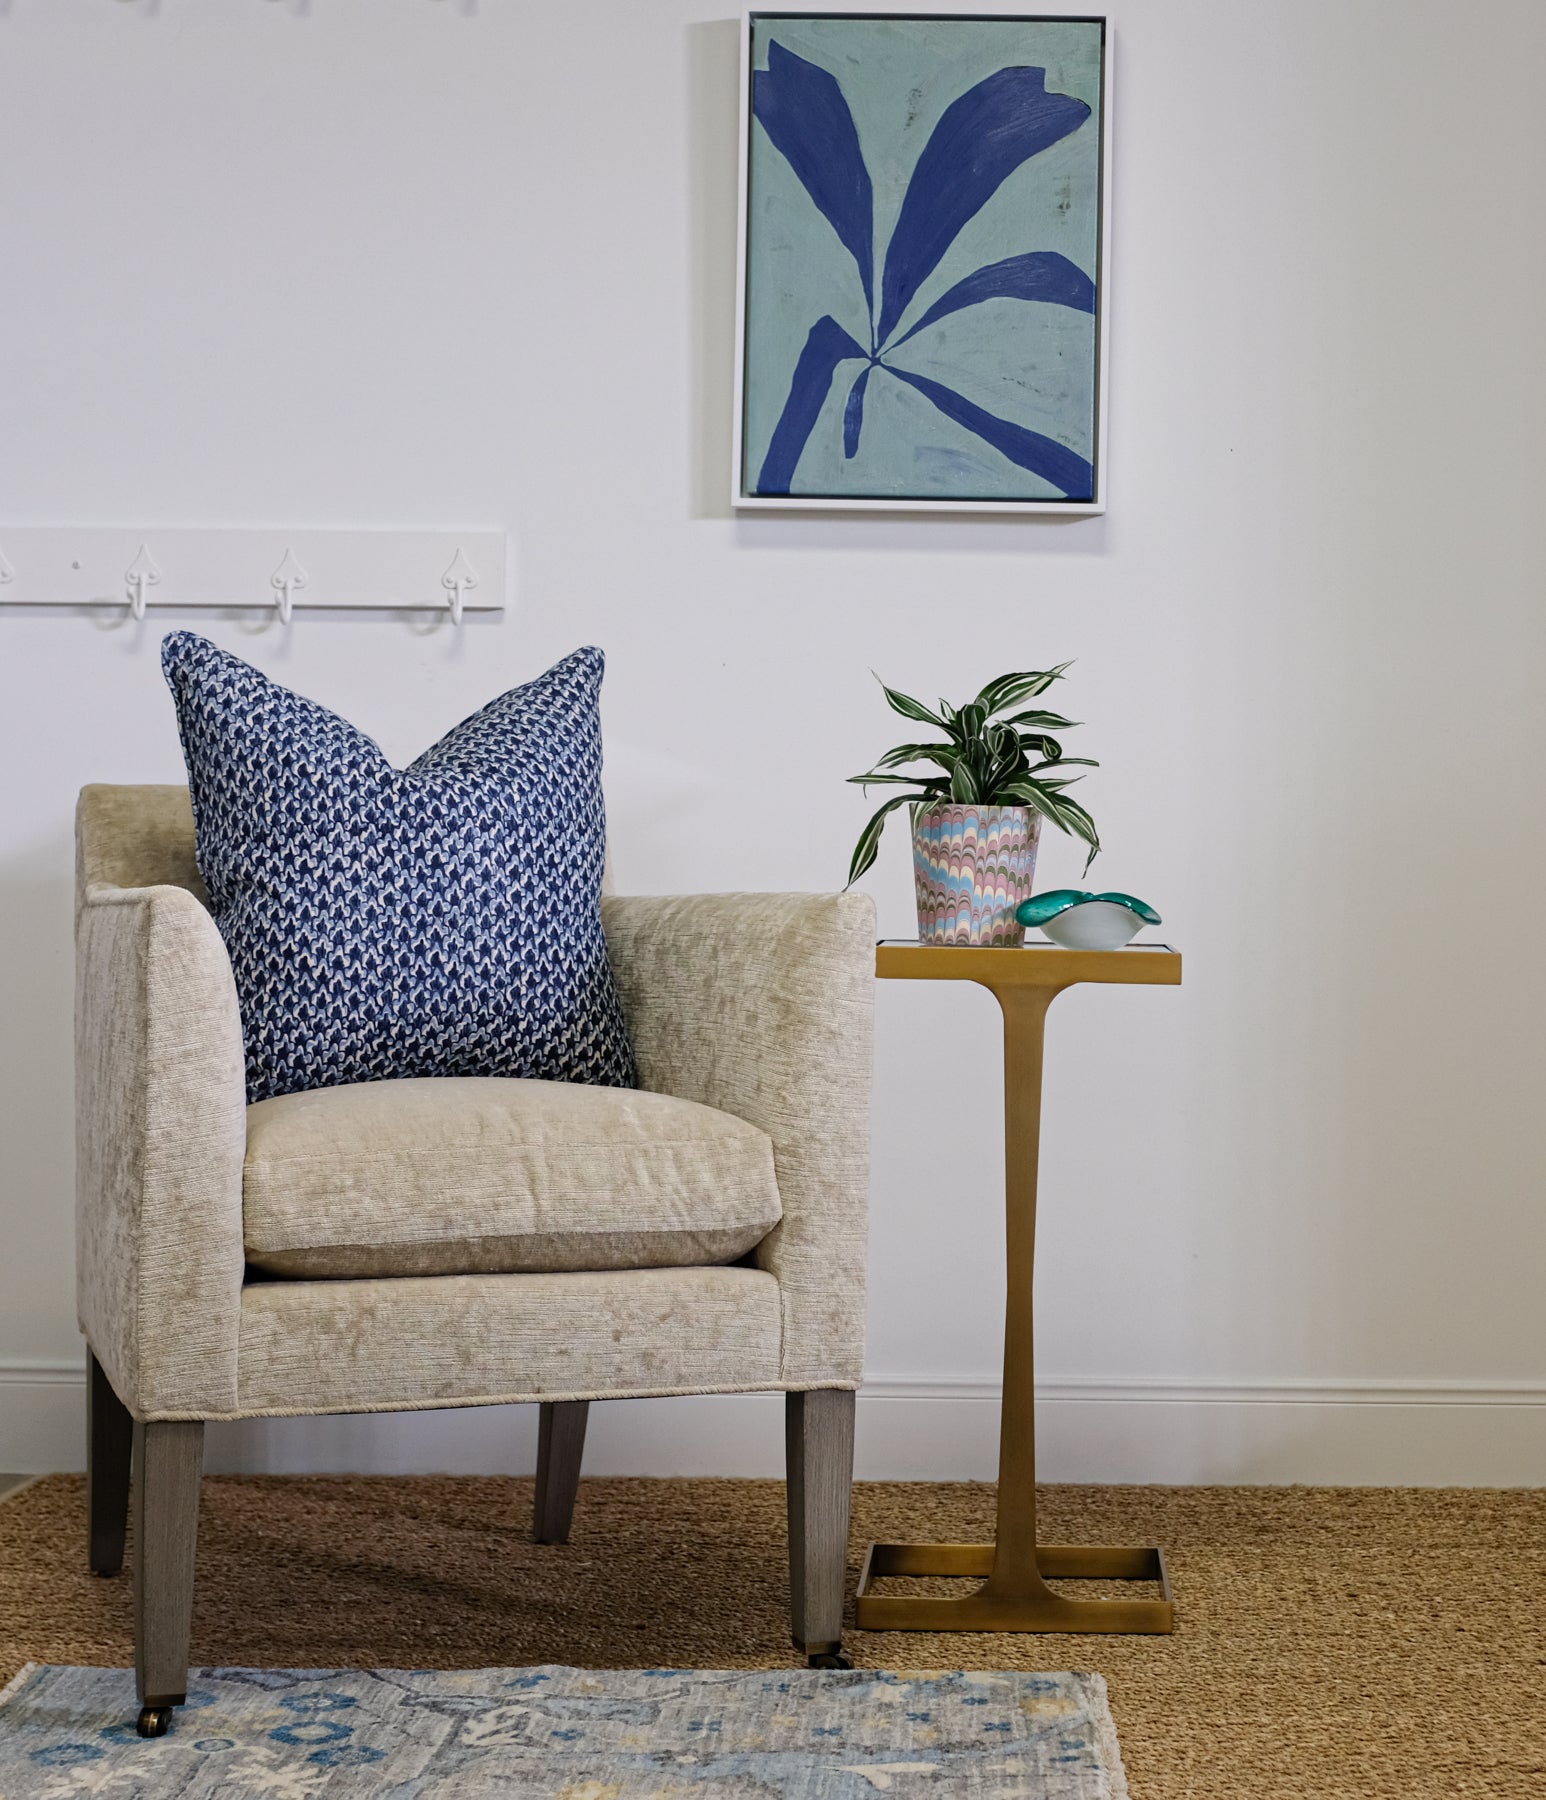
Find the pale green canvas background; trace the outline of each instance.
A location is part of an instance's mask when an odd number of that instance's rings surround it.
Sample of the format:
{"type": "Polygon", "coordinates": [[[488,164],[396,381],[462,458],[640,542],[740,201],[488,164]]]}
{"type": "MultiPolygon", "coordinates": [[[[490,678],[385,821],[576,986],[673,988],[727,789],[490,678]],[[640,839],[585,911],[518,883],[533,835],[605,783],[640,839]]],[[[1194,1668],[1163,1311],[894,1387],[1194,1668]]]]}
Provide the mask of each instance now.
{"type": "MultiPolygon", "coordinates": [[[[752,67],[765,67],[771,41],[827,70],[838,80],[850,108],[874,189],[876,294],[888,242],[915,163],[944,110],[971,86],[1008,65],[1044,66],[1047,89],[1084,99],[1092,114],[1074,133],[1021,165],[965,227],[914,298],[899,328],[904,331],[953,283],[985,264],[1033,250],[1059,251],[1092,277],[1098,274],[1102,28],[1098,21],[753,16],[752,67]]],[[[743,457],[746,492],[752,492],[806,335],[827,312],[861,344],[870,341],[863,292],[854,260],[755,119],[750,138],[743,457]]],[[[907,342],[896,359],[910,370],[948,385],[990,412],[1065,443],[1087,459],[1094,457],[1095,319],[1070,308],[1000,298],[956,312],[907,342]]],[[[860,450],[850,462],[842,454],[842,411],[861,362],[842,363],[798,466],[791,491],[812,496],[1035,499],[1056,497],[1058,491],[940,413],[925,397],[877,369],[869,380],[860,450]]]]}

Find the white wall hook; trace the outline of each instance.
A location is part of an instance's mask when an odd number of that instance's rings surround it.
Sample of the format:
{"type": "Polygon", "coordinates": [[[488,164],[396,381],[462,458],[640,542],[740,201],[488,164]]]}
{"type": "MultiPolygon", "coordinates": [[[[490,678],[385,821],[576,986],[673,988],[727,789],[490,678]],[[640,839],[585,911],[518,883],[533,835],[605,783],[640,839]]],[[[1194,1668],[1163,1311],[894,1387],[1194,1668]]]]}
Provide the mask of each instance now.
{"type": "Polygon", "coordinates": [[[158,585],[161,579],[161,571],[149,554],[147,546],[142,542],[135,557],[125,572],[125,578],[131,615],[136,620],[144,620],[147,601],[146,591],[147,587],[158,585]]]}
{"type": "Polygon", "coordinates": [[[149,608],[192,612],[233,611],[270,620],[324,612],[415,615],[420,625],[445,609],[462,618],[505,611],[511,546],[504,533],[462,526],[439,531],[318,529],[282,524],[266,528],[178,528],[144,520],[135,527],[25,527],[0,515],[0,618],[19,608],[85,609],[96,617],[104,603],[142,620],[149,608]]]}
{"type": "Polygon", "coordinates": [[[452,561],[441,578],[441,586],[447,590],[449,607],[453,624],[459,626],[463,623],[464,597],[467,591],[478,586],[479,578],[467,559],[462,549],[458,547],[452,561]]]}
{"type": "Polygon", "coordinates": [[[309,576],[294,555],[293,551],[287,547],[279,565],[270,576],[270,583],[276,592],[276,602],[281,622],[288,625],[292,619],[294,590],[307,586],[309,576]]]}

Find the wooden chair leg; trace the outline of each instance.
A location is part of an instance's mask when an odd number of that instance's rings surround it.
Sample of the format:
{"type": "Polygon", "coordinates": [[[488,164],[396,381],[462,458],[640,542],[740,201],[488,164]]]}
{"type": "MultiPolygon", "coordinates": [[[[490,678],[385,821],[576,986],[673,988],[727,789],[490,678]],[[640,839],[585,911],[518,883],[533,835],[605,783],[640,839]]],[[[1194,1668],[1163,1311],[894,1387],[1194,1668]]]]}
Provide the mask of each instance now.
{"type": "Polygon", "coordinates": [[[565,1543],[569,1538],[581,1467],[589,1401],[541,1403],[539,1419],[539,1442],[535,1489],[534,1541],[545,1544],[565,1543]]]}
{"type": "Polygon", "coordinates": [[[133,1419],[116,1394],[93,1353],[88,1351],[88,1446],[89,1567],[99,1576],[116,1576],[122,1569],[128,1513],[133,1419]]]}
{"type": "Polygon", "coordinates": [[[194,1579],[195,1550],[204,1429],[202,1421],[161,1421],[135,1424],[133,1481],[135,1638],[137,1692],[141,1705],[139,1728],[141,1736],[162,1736],[170,1722],[171,1708],[185,1701],[194,1579]]]}
{"type": "Polygon", "coordinates": [[[792,1632],[795,1644],[806,1652],[813,1666],[851,1667],[841,1656],[841,1627],[846,1575],[853,1463],[855,1396],[852,1390],[822,1389],[786,1395],[786,1448],[792,1632]]]}

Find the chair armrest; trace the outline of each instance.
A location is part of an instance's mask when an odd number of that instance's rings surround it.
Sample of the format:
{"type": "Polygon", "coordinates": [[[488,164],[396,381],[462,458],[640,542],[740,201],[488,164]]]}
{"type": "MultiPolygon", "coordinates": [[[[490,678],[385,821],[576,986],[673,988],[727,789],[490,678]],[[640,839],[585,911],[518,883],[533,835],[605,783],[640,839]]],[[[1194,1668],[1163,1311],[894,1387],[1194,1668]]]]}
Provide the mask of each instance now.
{"type": "Polygon", "coordinates": [[[748,1121],[772,1137],[783,1219],[756,1252],[758,1264],[778,1277],[783,1295],[783,1373],[788,1386],[855,1385],[862,1377],[875,931],[873,903],[864,895],[736,894],[683,897],[603,897],[603,923],[645,1088],[711,1105],[748,1121]]]}
{"type": "Polygon", "coordinates": [[[227,953],[212,917],[193,894],[178,886],[127,888],[91,882],[81,893],[76,932],[77,1300],[80,1325],[118,1395],[137,1417],[183,1417],[235,1410],[241,1285],[243,1278],[242,1174],[245,1148],[245,1067],[237,998],[227,953]]]}

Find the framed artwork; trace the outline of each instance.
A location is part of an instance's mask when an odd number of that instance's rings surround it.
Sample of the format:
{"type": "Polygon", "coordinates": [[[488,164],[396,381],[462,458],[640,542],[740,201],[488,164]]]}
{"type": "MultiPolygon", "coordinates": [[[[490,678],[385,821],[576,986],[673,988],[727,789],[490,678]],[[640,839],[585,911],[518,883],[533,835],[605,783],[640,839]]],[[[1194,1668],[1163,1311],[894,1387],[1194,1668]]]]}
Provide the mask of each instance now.
{"type": "Polygon", "coordinates": [[[1091,514],[1104,511],[1105,280],[1110,158],[1110,29],[1104,17],[752,11],[746,16],[742,69],[741,214],[733,504],[738,508],[1091,514]]]}

